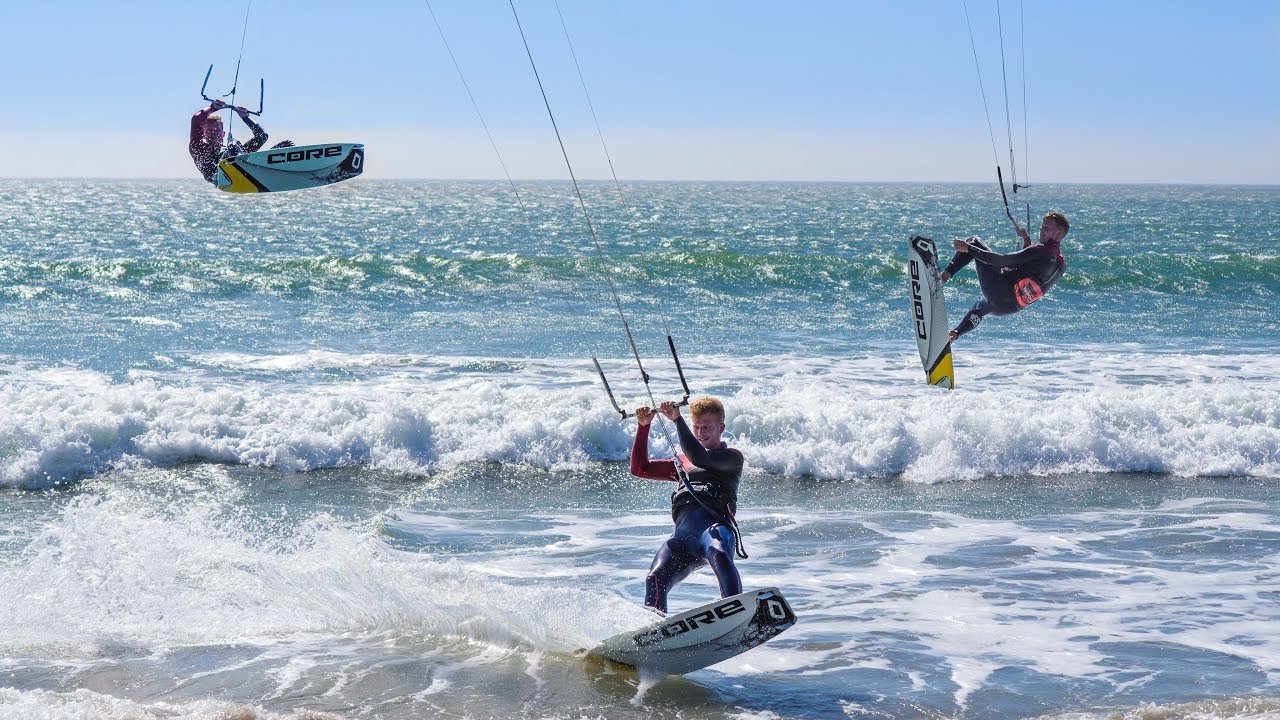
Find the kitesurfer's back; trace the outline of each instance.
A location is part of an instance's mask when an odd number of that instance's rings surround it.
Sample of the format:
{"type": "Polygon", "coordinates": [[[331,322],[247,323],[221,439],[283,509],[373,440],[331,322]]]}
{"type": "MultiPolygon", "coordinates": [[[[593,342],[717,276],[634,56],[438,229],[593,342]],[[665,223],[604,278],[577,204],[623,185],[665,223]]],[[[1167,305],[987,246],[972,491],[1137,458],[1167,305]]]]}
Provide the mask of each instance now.
{"type": "Polygon", "coordinates": [[[219,160],[226,156],[254,152],[262,148],[268,138],[266,131],[252,119],[250,112],[245,108],[228,105],[220,100],[213,100],[211,105],[192,114],[189,143],[189,152],[196,166],[206,181],[214,184],[219,160]],[[224,146],[224,129],[222,119],[215,113],[230,106],[252,132],[254,137],[242,145],[236,141],[224,146]]]}

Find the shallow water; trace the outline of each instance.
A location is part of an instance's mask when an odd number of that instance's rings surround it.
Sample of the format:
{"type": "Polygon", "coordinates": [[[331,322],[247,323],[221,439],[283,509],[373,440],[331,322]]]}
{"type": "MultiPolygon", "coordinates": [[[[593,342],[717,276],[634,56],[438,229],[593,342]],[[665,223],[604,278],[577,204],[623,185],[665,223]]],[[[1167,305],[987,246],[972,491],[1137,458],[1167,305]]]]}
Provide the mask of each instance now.
{"type": "MultiPolygon", "coordinates": [[[[584,661],[580,649],[652,619],[638,604],[651,555],[670,529],[666,485],[630,478],[624,465],[634,425],[617,421],[588,357],[598,352],[624,406],[647,402],[563,185],[529,184],[529,218],[493,184],[356,182],[312,194],[250,199],[219,196],[196,182],[1,181],[0,214],[8,235],[0,320],[0,717],[365,717],[978,718],[1069,717],[1251,718],[1280,716],[1280,396],[1274,304],[1280,289],[1280,192],[1273,188],[1058,187],[1044,200],[1072,215],[1068,274],[1048,299],[1014,318],[993,318],[956,346],[959,390],[926,388],[906,322],[901,247],[913,231],[945,237],[1003,233],[989,190],[978,186],[651,184],[628,186],[626,206],[602,186],[590,191],[609,254],[659,399],[678,390],[661,329],[670,327],[694,391],[725,398],[731,443],[747,455],[740,516],[750,559],[739,562],[746,586],[780,586],[801,620],[767,646],[692,675],[655,682],[584,661]]],[[[714,577],[703,571],[674,590],[672,608],[695,606],[715,596],[714,577]]],[[[963,277],[947,293],[953,321],[978,290],[963,277]]]]}
{"type": "MultiPolygon", "coordinates": [[[[742,517],[751,558],[740,565],[750,585],[783,587],[801,621],[765,647],[709,669],[642,690],[635,674],[614,674],[577,656],[577,650],[651,619],[637,604],[650,554],[670,530],[659,487],[626,477],[618,463],[595,472],[554,473],[475,467],[429,482],[353,469],[294,474],[222,464],[105,474],[69,489],[14,495],[2,584],[25,591],[0,611],[8,634],[5,676],[21,702],[59,704],[86,690],[146,707],[160,701],[191,711],[206,700],[250,706],[268,714],[317,709],[342,716],[581,717],[1020,717],[1069,709],[1133,705],[1135,697],[1169,704],[1272,693],[1280,665],[1277,490],[1249,480],[1160,479],[1145,475],[1063,476],[1047,482],[1021,478],[920,486],[899,481],[831,483],[755,473],[748,484],[754,504],[742,517]]],[[[715,595],[714,578],[698,573],[672,594],[672,607],[691,606],[715,595]]]]}

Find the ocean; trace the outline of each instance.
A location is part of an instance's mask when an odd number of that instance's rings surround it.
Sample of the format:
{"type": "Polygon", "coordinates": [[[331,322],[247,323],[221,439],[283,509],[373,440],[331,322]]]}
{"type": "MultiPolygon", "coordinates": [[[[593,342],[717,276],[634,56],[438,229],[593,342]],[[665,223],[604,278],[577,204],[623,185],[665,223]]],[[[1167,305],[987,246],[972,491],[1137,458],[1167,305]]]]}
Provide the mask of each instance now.
{"type": "MultiPolygon", "coordinates": [[[[718,718],[1243,719],[1280,717],[1280,187],[1040,185],[1011,198],[1018,216],[1059,210],[1071,217],[1067,274],[1046,298],[1015,317],[991,318],[955,344],[956,391],[926,386],[907,313],[906,240],[919,233],[939,241],[980,234],[1001,251],[1017,247],[994,184],[588,183],[583,188],[605,259],[602,265],[567,183],[507,183],[362,181],[262,198],[224,195],[199,181],[0,180],[0,718],[556,718],[718,718]],[[662,680],[592,663],[581,650],[653,619],[641,606],[648,563],[670,531],[669,484],[630,477],[626,462],[635,424],[616,415],[590,361],[598,356],[623,407],[649,403],[605,279],[614,281],[657,401],[681,395],[665,337],[673,337],[692,391],[725,401],[729,442],[746,456],[738,513],[749,558],[738,563],[746,588],[779,586],[799,621],[770,643],[706,670],[662,680]]],[[[714,576],[702,569],[671,593],[672,610],[692,608],[718,595],[714,576]]],[[[980,295],[971,269],[946,286],[952,324],[980,295]]],[[[655,431],[654,455],[670,451],[655,431]]]]}

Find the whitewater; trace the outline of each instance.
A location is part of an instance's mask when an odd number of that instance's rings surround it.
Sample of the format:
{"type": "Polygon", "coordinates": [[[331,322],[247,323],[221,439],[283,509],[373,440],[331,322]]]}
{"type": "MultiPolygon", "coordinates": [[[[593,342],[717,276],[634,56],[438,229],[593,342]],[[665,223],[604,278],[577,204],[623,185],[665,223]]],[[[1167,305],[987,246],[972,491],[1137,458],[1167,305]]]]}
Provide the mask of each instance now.
{"type": "MultiPolygon", "coordinates": [[[[1274,187],[1062,185],[1035,188],[1033,214],[1059,209],[1071,217],[1067,274],[1048,297],[1017,316],[990,319],[955,345],[957,390],[926,387],[907,316],[905,244],[914,233],[945,242],[977,233],[1007,251],[1015,245],[994,189],[981,185],[652,183],[586,186],[587,198],[659,400],[680,394],[665,339],[671,332],[693,391],[725,400],[729,442],[746,456],[739,517],[751,559],[739,562],[746,587],[782,587],[800,622],[767,646],[706,670],[663,682],[599,669],[580,649],[651,619],[638,604],[651,557],[670,529],[668,486],[628,476],[625,464],[635,426],[612,410],[590,358],[598,355],[624,408],[648,403],[570,188],[561,183],[522,183],[523,212],[503,183],[355,182],[310,194],[234,199],[187,181],[0,180],[0,589],[0,717],[145,717],[1198,718],[1280,718],[1280,201],[1274,187]]],[[[673,609],[714,598],[715,578],[702,571],[672,593],[673,609]]],[[[951,322],[980,295],[970,272],[947,285],[951,322]]]]}

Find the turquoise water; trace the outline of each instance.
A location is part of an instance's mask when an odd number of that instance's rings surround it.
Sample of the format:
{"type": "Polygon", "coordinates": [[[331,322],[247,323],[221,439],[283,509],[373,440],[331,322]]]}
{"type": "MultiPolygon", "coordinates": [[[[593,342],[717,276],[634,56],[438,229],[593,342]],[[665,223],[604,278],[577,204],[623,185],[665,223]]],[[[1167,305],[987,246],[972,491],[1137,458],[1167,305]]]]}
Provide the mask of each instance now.
{"type": "MultiPolygon", "coordinates": [[[[801,621],[767,646],[705,671],[653,684],[634,675],[602,674],[575,651],[650,618],[638,605],[649,560],[670,527],[666,486],[629,477],[624,464],[634,426],[617,420],[590,364],[599,355],[624,406],[647,402],[571,188],[559,183],[522,183],[523,210],[503,183],[359,182],[280,197],[230,197],[191,181],[0,181],[0,219],[7,251],[0,259],[0,628],[0,709],[17,716],[284,716],[317,711],[341,717],[1109,717],[1143,708],[1155,718],[1280,716],[1280,359],[1280,187],[1045,186],[1032,189],[1033,214],[1059,208],[1071,217],[1067,274],[1047,299],[1013,318],[992,318],[956,345],[957,391],[926,387],[906,317],[904,243],[915,232],[943,241],[972,234],[1014,248],[994,188],[974,185],[657,183],[586,186],[588,204],[658,398],[678,392],[664,337],[673,334],[693,390],[725,398],[732,441],[748,458],[740,513],[750,558],[740,564],[746,586],[779,585],[801,621]]],[[[672,594],[673,609],[713,598],[714,579],[701,572],[672,594]]],[[[952,323],[979,294],[969,272],[947,286],[952,323]]]]}
{"type": "MultiPolygon", "coordinates": [[[[501,183],[365,183],[319,196],[211,197],[204,186],[165,181],[2,181],[8,256],[4,259],[6,351],[118,372],[146,362],[157,352],[340,350],[415,353],[441,348],[447,355],[581,356],[584,342],[612,349],[619,333],[582,218],[566,185],[547,183],[524,186],[525,213],[501,183]]],[[[622,202],[609,184],[587,187],[609,262],[643,333],[660,334],[664,314],[677,338],[693,347],[731,354],[847,353],[872,343],[901,343],[902,243],[916,232],[943,239],[977,233],[1009,251],[1016,246],[989,186],[971,185],[643,184],[628,188],[622,202]]],[[[1067,241],[1071,278],[1055,293],[1052,323],[1031,314],[984,327],[983,340],[1071,346],[1136,342],[1195,348],[1231,342],[1274,346],[1280,321],[1272,308],[1280,285],[1279,190],[1253,187],[1051,186],[1037,189],[1043,209],[1064,207],[1076,220],[1067,241]]],[[[976,282],[968,272],[955,283],[953,316],[977,299],[976,282]]]]}

